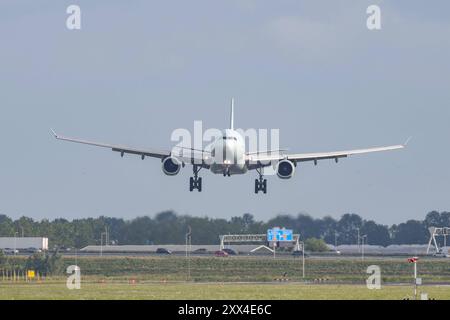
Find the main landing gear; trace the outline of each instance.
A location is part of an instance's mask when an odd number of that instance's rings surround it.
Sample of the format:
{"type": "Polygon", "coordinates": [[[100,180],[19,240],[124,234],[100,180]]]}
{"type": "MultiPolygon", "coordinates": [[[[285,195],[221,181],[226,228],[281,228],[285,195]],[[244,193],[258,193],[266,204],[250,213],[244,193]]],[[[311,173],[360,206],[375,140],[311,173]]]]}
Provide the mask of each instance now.
{"type": "Polygon", "coordinates": [[[262,168],[260,168],[255,171],[257,171],[259,175],[259,179],[256,179],[255,182],[255,193],[258,194],[260,190],[261,191],[265,194],[267,193],[267,179],[263,179],[262,168]]]}
{"type": "Polygon", "coordinates": [[[231,173],[229,168],[225,169],[223,172],[223,176],[226,177],[226,176],[231,177],[231,173]]]}
{"type": "Polygon", "coordinates": [[[190,192],[191,192],[196,189],[200,192],[202,191],[202,178],[197,176],[199,175],[198,174],[202,168],[201,166],[195,165],[194,164],[193,169],[194,177],[191,177],[190,180],[190,192]]]}

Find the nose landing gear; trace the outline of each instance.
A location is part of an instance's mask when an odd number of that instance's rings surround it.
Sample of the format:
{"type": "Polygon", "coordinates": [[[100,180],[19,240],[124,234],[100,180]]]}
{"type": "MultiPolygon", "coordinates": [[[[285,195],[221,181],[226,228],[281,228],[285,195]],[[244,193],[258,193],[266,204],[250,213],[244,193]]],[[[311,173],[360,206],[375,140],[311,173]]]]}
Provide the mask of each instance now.
{"type": "Polygon", "coordinates": [[[259,179],[256,179],[255,182],[255,194],[258,194],[260,190],[261,191],[265,194],[267,193],[267,179],[264,179],[263,176],[262,172],[262,168],[258,168],[257,171],[259,175],[259,179]]]}
{"type": "Polygon", "coordinates": [[[197,192],[202,192],[202,178],[197,176],[199,175],[198,174],[202,168],[197,165],[194,165],[193,168],[194,177],[191,177],[190,180],[190,192],[191,192],[196,189],[199,191],[197,192]]]}

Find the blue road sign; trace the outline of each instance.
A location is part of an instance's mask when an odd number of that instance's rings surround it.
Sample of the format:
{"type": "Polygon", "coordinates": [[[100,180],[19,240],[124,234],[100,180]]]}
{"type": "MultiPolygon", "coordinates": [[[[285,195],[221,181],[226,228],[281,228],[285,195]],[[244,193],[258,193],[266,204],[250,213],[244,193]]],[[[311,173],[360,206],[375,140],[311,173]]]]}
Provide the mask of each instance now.
{"type": "Polygon", "coordinates": [[[267,234],[267,241],[271,242],[276,241],[293,241],[293,231],[289,229],[286,229],[275,228],[271,229],[268,229],[267,234]]]}

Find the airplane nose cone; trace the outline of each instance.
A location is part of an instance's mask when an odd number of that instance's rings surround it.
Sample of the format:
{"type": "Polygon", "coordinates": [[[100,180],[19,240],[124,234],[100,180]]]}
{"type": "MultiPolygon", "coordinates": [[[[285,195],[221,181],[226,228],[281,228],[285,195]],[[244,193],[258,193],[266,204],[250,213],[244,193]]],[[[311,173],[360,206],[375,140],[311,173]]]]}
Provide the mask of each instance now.
{"type": "Polygon", "coordinates": [[[227,164],[233,164],[235,163],[236,153],[236,145],[234,141],[231,141],[226,144],[225,148],[224,163],[227,164]]]}
{"type": "Polygon", "coordinates": [[[215,150],[215,154],[214,158],[216,163],[225,165],[227,167],[233,164],[235,164],[236,154],[236,145],[235,141],[228,141],[216,146],[215,150]]]}

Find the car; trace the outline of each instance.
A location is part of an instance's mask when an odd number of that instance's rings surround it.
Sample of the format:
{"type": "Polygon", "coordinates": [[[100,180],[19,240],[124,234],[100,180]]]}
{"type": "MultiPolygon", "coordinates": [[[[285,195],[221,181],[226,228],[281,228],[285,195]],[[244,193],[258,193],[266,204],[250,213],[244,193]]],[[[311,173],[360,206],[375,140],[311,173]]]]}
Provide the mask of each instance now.
{"type": "Polygon", "coordinates": [[[221,250],[227,253],[229,255],[237,255],[237,254],[234,250],[229,248],[224,248],[226,249],[221,250]]]}
{"type": "MultiPolygon", "coordinates": [[[[292,256],[297,257],[301,257],[303,256],[303,252],[300,250],[296,250],[292,252],[292,256]]],[[[305,252],[304,256],[306,257],[308,256],[305,252]]]]}
{"type": "Polygon", "coordinates": [[[223,250],[218,250],[220,251],[216,251],[215,254],[216,257],[228,257],[229,255],[228,253],[223,250]]]}
{"type": "Polygon", "coordinates": [[[441,250],[442,251],[437,252],[433,254],[433,257],[442,258],[448,258],[449,256],[449,255],[445,253],[445,252],[441,250]]]}
{"type": "Polygon", "coordinates": [[[195,254],[205,254],[207,253],[207,249],[203,248],[198,248],[200,249],[196,249],[196,250],[192,252],[195,254]]]}
{"type": "Polygon", "coordinates": [[[169,255],[172,254],[171,251],[165,248],[158,248],[156,251],[157,254],[165,254],[169,255]]]}
{"type": "Polygon", "coordinates": [[[4,254],[18,254],[19,252],[20,251],[16,249],[6,248],[3,250],[4,254]]]}
{"type": "Polygon", "coordinates": [[[59,246],[55,246],[54,249],[54,251],[59,250],[57,251],[64,252],[71,252],[71,248],[69,247],[61,246],[57,247],[59,246]]]}
{"type": "Polygon", "coordinates": [[[41,249],[32,247],[30,247],[24,250],[24,251],[28,253],[41,253],[42,251],[41,249]]]}

